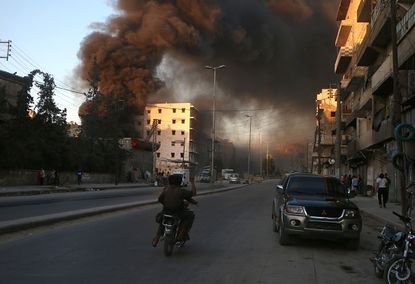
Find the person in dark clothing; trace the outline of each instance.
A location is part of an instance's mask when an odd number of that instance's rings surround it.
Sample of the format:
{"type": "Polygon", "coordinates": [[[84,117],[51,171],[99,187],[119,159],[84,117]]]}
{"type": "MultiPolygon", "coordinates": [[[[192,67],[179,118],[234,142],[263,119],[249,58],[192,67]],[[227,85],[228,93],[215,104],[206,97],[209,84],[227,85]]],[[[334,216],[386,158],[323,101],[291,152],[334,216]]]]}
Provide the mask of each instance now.
{"type": "Polygon", "coordinates": [[[180,187],[182,180],[182,175],[177,174],[173,174],[168,177],[169,184],[163,191],[159,196],[158,201],[163,204],[163,208],[162,212],[158,213],[159,218],[156,217],[157,222],[159,223],[159,227],[156,235],[153,239],[152,244],[154,247],[158,245],[159,240],[163,233],[164,226],[161,224],[162,214],[176,214],[181,220],[181,225],[179,229],[179,237],[178,237],[181,241],[185,241],[189,239],[188,234],[192,226],[194,219],[195,215],[191,210],[187,209],[186,201],[193,204],[197,204],[197,201],[192,198],[193,195],[195,195],[195,190],[192,185],[192,191],[186,190],[180,187]]]}

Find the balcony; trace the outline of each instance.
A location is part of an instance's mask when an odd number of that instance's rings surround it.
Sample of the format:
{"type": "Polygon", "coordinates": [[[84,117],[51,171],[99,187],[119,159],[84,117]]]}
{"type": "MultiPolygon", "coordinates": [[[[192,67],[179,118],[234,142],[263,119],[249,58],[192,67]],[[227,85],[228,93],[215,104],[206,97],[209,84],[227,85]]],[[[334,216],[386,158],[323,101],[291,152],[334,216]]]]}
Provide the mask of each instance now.
{"type": "Polygon", "coordinates": [[[391,87],[393,87],[393,83],[391,79],[392,73],[392,57],[390,53],[386,58],[382,64],[372,76],[371,78],[372,88],[373,95],[389,95],[392,90],[391,87]]]}
{"type": "Polygon", "coordinates": [[[391,30],[391,24],[389,14],[389,1],[383,0],[379,0],[376,5],[373,9],[372,12],[370,25],[371,27],[371,45],[374,46],[384,48],[389,44],[391,35],[390,28],[391,30]]]}
{"type": "Polygon", "coordinates": [[[367,69],[367,67],[358,66],[354,66],[352,69],[348,86],[346,87],[346,91],[351,92],[356,91],[361,85],[364,81],[366,75],[367,69]]]}
{"type": "Polygon", "coordinates": [[[372,91],[369,87],[368,89],[366,89],[360,97],[359,104],[359,109],[371,109],[372,107],[371,103],[372,97],[372,91]]]}
{"type": "Polygon", "coordinates": [[[343,20],[345,19],[350,6],[351,0],[341,0],[338,10],[337,15],[337,21],[343,20]]]}
{"type": "Polygon", "coordinates": [[[371,33],[367,31],[366,36],[362,42],[361,43],[359,49],[357,53],[357,65],[360,66],[369,66],[373,64],[379,55],[379,52],[377,48],[370,46],[370,37],[371,33]]]}
{"type": "Polygon", "coordinates": [[[341,46],[343,47],[340,47],[338,52],[335,64],[335,70],[334,70],[336,74],[341,74],[345,72],[350,63],[352,58],[352,54],[353,48],[351,47],[347,47],[341,46]]]}
{"type": "Polygon", "coordinates": [[[350,20],[342,20],[336,37],[335,46],[337,47],[341,47],[346,45],[347,41],[353,25],[353,22],[350,20]]]}
{"type": "Polygon", "coordinates": [[[371,4],[372,0],[362,0],[359,5],[357,12],[357,21],[360,22],[370,22],[371,16],[370,18],[371,8],[371,4]]]}
{"type": "Polygon", "coordinates": [[[386,119],[388,120],[383,120],[379,129],[379,131],[373,131],[373,136],[372,134],[373,142],[372,140],[373,145],[381,143],[391,139],[394,137],[393,134],[393,128],[392,123],[390,119],[386,119]]]}
{"type": "Polygon", "coordinates": [[[415,31],[414,27],[415,23],[415,4],[406,14],[402,19],[397,26],[398,40],[399,43],[398,48],[398,55],[399,67],[402,69],[414,69],[413,67],[415,48],[414,49],[415,35],[415,31]]]}

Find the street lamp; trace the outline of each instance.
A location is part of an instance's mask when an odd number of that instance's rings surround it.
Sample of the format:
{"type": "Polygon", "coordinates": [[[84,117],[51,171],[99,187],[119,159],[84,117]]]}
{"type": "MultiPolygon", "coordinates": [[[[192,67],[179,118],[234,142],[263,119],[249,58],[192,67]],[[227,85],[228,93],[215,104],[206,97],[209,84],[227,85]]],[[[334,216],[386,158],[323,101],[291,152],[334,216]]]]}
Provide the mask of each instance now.
{"type": "Polygon", "coordinates": [[[210,69],[213,70],[213,92],[212,121],[212,130],[211,137],[212,141],[211,152],[211,175],[210,182],[213,183],[214,181],[214,163],[215,143],[215,108],[216,102],[215,104],[216,90],[216,71],[217,69],[221,69],[226,67],[225,65],[221,65],[219,66],[214,66],[216,67],[209,66],[205,66],[206,69],[210,69]]]}
{"type": "Polygon", "coordinates": [[[250,121],[249,126],[249,141],[248,158],[248,183],[250,183],[250,168],[251,152],[251,127],[252,119],[252,115],[244,115],[249,118],[250,121]]]}

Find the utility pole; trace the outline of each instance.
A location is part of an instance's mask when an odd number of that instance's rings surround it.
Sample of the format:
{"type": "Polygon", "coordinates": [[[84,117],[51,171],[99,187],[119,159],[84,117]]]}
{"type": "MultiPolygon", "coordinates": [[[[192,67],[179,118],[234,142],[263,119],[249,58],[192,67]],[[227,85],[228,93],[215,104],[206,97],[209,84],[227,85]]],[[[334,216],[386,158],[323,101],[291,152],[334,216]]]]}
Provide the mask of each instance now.
{"type": "Polygon", "coordinates": [[[342,116],[341,101],[341,97],[340,88],[338,87],[336,91],[336,111],[335,115],[336,123],[336,131],[335,152],[335,174],[339,179],[341,175],[341,160],[340,162],[341,156],[341,120],[342,116]]]}
{"type": "Polygon", "coordinates": [[[0,58],[5,58],[7,62],[8,60],[11,55],[11,40],[7,40],[9,41],[0,41],[0,45],[7,44],[7,48],[6,55],[4,56],[0,56],[0,58]]]}
{"type": "Polygon", "coordinates": [[[248,183],[250,183],[250,171],[251,155],[251,131],[252,119],[252,115],[246,115],[247,118],[248,116],[250,120],[249,129],[249,144],[248,148],[249,146],[248,153],[248,183]]]}
{"type": "Polygon", "coordinates": [[[216,98],[216,71],[217,69],[221,69],[227,67],[224,65],[214,67],[210,66],[205,66],[206,69],[210,69],[213,70],[213,92],[212,113],[212,132],[211,136],[212,141],[211,150],[212,151],[211,156],[211,173],[210,182],[213,183],[215,182],[214,164],[215,150],[215,118],[216,98]]]}
{"type": "Polygon", "coordinates": [[[260,158],[260,175],[261,177],[263,172],[262,165],[262,151],[261,136],[261,132],[259,132],[259,146],[260,156],[259,154],[260,158]]]}
{"type": "Polygon", "coordinates": [[[267,142],[267,151],[266,158],[267,156],[266,161],[266,175],[268,178],[269,174],[269,145],[267,142]]]}
{"type": "Polygon", "coordinates": [[[318,174],[321,174],[321,119],[320,108],[320,104],[318,101],[317,103],[317,142],[318,166],[317,170],[318,174]]]}
{"type": "MultiPolygon", "coordinates": [[[[402,108],[402,98],[400,90],[399,79],[399,69],[398,56],[397,41],[396,28],[397,24],[396,13],[396,0],[390,0],[391,33],[392,49],[392,53],[393,85],[393,111],[391,116],[392,120],[392,124],[395,129],[401,122],[402,108]]],[[[399,171],[399,176],[398,174],[401,197],[401,214],[406,215],[407,210],[408,206],[408,202],[406,198],[406,178],[405,173],[406,167],[404,167],[403,171],[399,171]]],[[[397,147],[397,154],[403,153],[403,146],[401,140],[395,138],[395,142],[397,147]]],[[[405,157],[404,160],[404,165],[405,163],[405,157]]]]}

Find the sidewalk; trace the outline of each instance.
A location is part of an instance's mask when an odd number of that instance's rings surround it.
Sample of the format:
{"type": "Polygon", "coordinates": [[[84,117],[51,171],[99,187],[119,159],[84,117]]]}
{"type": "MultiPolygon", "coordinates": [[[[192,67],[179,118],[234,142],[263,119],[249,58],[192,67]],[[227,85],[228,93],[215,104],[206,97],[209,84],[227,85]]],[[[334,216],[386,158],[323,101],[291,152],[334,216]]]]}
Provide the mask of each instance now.
{"type": "MultiPolygon", "coordinates": [[[[394,211],[399,214],[401,214],[401,207],[400,203],[396,203],[392,202],[391,203],[387,203],[386,208],[380,208],[378,202],[377,196],[369,197],[361,196],[357,196],[351,199],[359,208],[363,215],[365,214],[383,224],[388,223],[396,227],[403,229],[403,224],[397,216],[393,214],[393,210],[394,211]]],[[[415,218],[412,215],[411,218],[415,218]]]]}
{"type": "Polygon", "coordinates": [[[114,184],[81,183],[81,185],[75,184],[69,184],[57,186],[53,185],[38,185],[16,186],[0,186],[0,197],[5,196],[13,196],[32,195],[52,193],[67,192],[73,192],[92,191],[96,190],[117,189],[133,188],[142,187],[150,187],[153,185],[142,182],[140,183],[120,183],[116,185],[114,184]]]}

